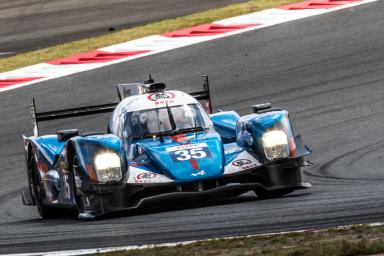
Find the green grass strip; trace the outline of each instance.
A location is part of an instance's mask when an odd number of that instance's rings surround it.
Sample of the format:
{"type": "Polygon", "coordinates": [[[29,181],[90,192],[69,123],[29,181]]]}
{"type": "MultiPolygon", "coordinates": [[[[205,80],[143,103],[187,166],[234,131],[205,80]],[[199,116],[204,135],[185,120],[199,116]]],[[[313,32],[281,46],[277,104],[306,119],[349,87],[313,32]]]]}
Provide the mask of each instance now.
{"type": "Polygon", "coordinates": [[[193,243],[186,245],[180,245],[169,247],[156,247],[148,249],[140,249],[96,254],[104,256],[145,256],[149,255],[164,256],[180,256],[184,255],[193,256],[193,255],[200,256],[223,255],[227,256],[244,255],[285,256],[350,256],[380,254],[384,252],[384,226],[370,227],[361,225],[342,229],[332,229],[315,232],[308,232],[263,236],[257,236],[245,238],[221,239],[193,243]]]}
{"type": "Polygon", "coordinates": [[[208,23],[222,19],[241,15],[275,7],[294,2],[298,0],[253,0],[248,2],[239,4],[235,4],[220,8],[197,13],[190,15],[173,19],[169,19],[137,27],[95,37],[79,40],[20,54],[5,58],[0,58],[0,72],[8,71],[23,67],[77,54],[116,44],[121,43],[151,35],[160,34],[201,24],[208,23]]]}

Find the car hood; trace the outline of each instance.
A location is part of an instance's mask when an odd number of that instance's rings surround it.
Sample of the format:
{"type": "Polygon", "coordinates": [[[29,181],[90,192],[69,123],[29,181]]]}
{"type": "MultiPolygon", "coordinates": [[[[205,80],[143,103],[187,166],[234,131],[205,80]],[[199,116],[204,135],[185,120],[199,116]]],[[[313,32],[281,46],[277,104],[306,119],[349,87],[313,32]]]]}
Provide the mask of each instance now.
{"type": "Polygon", "coordinates": [[[224,161],[224,155],[222,143],[220,136],[215,132],[201,132],[197,133],[183,134],[175,136],[165,137],[162,142],[160,139],[152,140],[147,140],[139,143],[151,160],[151,165],[157,168],[176,181],[189,181],[212,178],[220,176],[223,174],[224,161]]]}

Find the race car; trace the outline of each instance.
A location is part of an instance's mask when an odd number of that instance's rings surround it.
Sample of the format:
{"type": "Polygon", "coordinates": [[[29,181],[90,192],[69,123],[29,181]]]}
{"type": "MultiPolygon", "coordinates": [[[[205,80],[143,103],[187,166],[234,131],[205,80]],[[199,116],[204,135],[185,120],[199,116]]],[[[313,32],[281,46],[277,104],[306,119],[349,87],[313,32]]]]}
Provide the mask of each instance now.
{"type": "Polygon", "coordinates": [[[159,200],[205,200],[220,197],[240,195],[248,191],[254,191],[259,198],[280,197],[296,190],[309,188],[311,184],[302,182],[301,168],[307,164],[303,157],[311,153],[308,147],[303,144],[300,136],[294,136],[288,112],[277,108],[272,108],[270,104],[253,105],[250,114],[242,116],[233,111],[223,111],[212,113],[208,76],[203,76],[203,91],[188,94],[177,90],[167,90],[165,83],[157,83],[151,78],[143,83],[121,84],[117,86],[120,101],[116,103],[37,113],[34,98],[32,102],[32,114],[34,129],[34,135],[30,137],[23,136],[28,176],[28,189],[22,190],[22,200],[25,205],[35,205],[42,218],[55,217],[59,209],[73,209],[80,219],[92,219],[108,213],[137,208],[145,203],[152,203],[159,200]],[[38,124],[44,121],[103,113],[113,112],[105,132],[99,133],[81,133],[76,129],[58,131],[50,135],[40,135],[38,124]]]}

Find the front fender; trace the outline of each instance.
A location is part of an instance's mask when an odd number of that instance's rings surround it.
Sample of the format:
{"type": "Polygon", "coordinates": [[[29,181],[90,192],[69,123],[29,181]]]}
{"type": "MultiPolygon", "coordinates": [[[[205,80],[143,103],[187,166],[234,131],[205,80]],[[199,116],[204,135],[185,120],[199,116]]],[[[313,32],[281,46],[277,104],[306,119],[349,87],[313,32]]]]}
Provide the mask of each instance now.
{"type": "Polygon", "coordinates": [[[74,152],[78,158],[79,162],[79,172],[81,172],[76,174],[81,180],[83,182],[95,183],[99,183],[95,166],[95,157],[99,154],[106,152],[113,152],[120,156],[121,166],[122,171],[123,179],[126,172],[127,166],[125,155],[124,151],[122,147],[122,142],[120,138],[114,135],[107,134],[105,135],[77,136],[72,138],[68,143],[72,145],[74,152]]]}
{"type": "Polygon", "coordinates": [[[283,132],[286,134],[288,142],[287,157],[292,158],[297,158],[309,154],[310,150],[303,145],[299,136],[295,138],[289,117],[288,112],[284,110],[273,110],[262,113],[256,113],[244,116],[239,119],[236,128],[237,139],[236,137],[237,144],[247,151],[263,164],[272,161],[267,159],[264,149],[262,139],[263,135],[268,132],[274,130],[278,130],[283,132]]]}

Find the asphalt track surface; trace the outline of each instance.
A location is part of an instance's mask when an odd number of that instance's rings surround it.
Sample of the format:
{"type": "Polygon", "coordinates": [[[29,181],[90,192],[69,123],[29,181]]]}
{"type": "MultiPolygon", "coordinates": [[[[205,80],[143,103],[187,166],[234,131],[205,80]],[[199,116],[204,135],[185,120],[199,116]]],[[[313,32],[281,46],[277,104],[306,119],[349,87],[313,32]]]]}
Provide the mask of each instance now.
{"type": "Polygon", "coordinates": [[[182,16],[197,12],[228,5],[235,3],[245,2],[248,0],[163,0],[159,1],[153,0],[84,0],[80,1],[76,0],[14,0],[10,1],[0,1],[0,56],[8,56],[13,52],[21,52],[26,51],[70,41],[108,33],[110,29],[118,30],[170,18],[182,16]]]}
{"type": "MultiPolygon", "coordinates": [[[[383,169],[384,149],[384,47],[384,0],[323,15],[312,17],[151,56],[6,92],[0,94],[0,160],[0,253],[29,252],[144,244],[293,230],[301,229],[330,227],[340,225],[384,221],[384,173],[383,169]],[[88,222],[69,217],[47,220],[40,219],[34,207],[22,206],[19,192],[26,183],[26,178],[21,138],[21,134],[31,134],[31,123],[29,115],[29,102],[32,97],[36,97],[41,110],[55,109],[108,102],[116,99],[114,85],[121,82],[142,81],[149,72],[157,79],[168,83],[169,87],[190,91],[200,89],[200,74],[210,74],[214,107],[225,109],[234,109],[244,114],[249,112],[249,104],[271,102],[275,105],[289,110],[296,130],[313,150],[310,160],[316,164],[305,170],[304,180],[313,183],[313,189],[297,192],[283,198],[267,200],[259,200],[251,193],[235,198],[194,205],[155,208],[88,222]]],[[[83,131],[104,130],[107,122],[107,116],[98,116],[46,124],[45,131],[54,131],[62,127],[78,127],[83,131]]]]}

